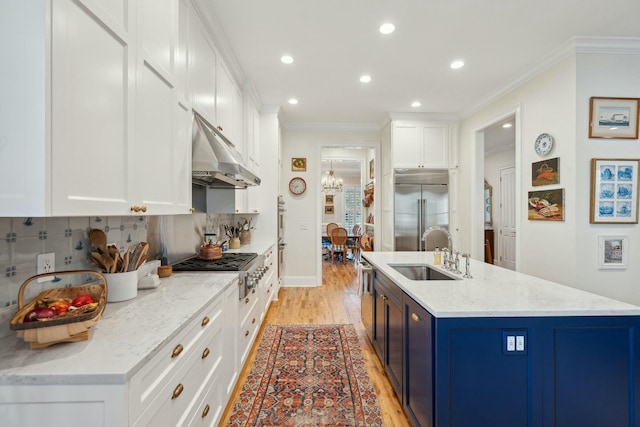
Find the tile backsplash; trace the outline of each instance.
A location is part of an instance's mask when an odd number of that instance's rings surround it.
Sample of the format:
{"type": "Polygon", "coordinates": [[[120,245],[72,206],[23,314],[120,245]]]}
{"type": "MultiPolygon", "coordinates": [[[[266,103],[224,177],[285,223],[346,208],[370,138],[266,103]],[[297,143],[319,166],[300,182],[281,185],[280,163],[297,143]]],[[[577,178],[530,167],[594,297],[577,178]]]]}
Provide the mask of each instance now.
{"type": "MultiPolygon", "coordinates": [[[[116,244],[122,253],[133,243],[147,240],[148,217],[99,217],[95,217],[0,218],[0,308],[10,307],[16,304],[20,287],[25,280],[36,274],[36,259],[38,254],[55,252],[55,271],[97,269],[88,259],[91,249],[91,244],[88,238],[88,231],[94,227],[105,231],[109,243],[116,244]]],[[[68,276],[58,281],[39,284],[29,283],[29,293],[25,293],[25,300],[47,288],[64,286],[68,276]]]]}

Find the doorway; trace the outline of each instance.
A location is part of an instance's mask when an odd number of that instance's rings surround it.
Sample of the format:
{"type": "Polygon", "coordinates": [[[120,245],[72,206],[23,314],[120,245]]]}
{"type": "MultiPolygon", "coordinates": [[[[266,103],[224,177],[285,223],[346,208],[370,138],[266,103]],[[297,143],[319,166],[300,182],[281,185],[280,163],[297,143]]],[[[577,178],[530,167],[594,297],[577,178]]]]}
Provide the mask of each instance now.
{"type": "Polygon", "coordinates": [[[483,213],[485,254],[493,253],[493,264],[514,270],[516,269],[516,249],[517,245],[516,220],[517,203],[516,194],[517,185],[516,160],[516,132],[517,126],[515,113],[511,113],[488,125],[481,130],[484,143],[482,168],[485,185],[492,189],[490,199],[485,201],[485,209],[483,213]]]}

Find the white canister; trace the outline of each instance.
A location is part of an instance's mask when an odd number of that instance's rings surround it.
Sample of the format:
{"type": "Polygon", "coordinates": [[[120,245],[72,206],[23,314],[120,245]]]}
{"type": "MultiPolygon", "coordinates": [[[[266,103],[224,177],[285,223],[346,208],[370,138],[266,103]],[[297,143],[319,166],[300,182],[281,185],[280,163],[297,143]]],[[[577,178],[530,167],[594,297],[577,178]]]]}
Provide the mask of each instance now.
{"type": "Polygon", "coordinates": [[[107,281],[107,302],[116,302],[125,301],[136,297],[138,290],[137,284],[138,284],[138,271],[130,271],[130,272],[103,274],[107,281]]]}

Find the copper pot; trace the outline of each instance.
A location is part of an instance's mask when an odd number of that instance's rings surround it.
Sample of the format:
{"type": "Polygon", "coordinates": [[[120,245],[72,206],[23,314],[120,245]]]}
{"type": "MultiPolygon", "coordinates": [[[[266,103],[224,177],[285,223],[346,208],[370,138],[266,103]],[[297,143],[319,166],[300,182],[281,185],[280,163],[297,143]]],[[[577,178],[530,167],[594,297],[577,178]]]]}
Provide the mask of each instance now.
{"type": "Polygon", "coordinates": [[[222,258],[222,249],[218,246],[212,243],[208,243],[210,244],[202,245],[199,251],[199,258],[203,260],[216,260],[222,258]]]}

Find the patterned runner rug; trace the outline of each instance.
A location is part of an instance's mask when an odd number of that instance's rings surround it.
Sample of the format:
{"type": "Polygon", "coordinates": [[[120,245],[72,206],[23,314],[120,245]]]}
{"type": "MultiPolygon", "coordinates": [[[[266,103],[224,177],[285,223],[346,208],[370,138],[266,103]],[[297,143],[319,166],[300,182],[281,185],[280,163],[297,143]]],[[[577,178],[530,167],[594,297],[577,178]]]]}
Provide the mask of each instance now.
{"type": "Polygon", "coordinates": [[[228,425],[233,427],[264,426],[282,427],[287,426],[354,426],[375,427],[383,425],[375,392],[365,367],[355,328],[349,324],[339,325],[266,325],[251,371],[236,402],[228,425]]]}

